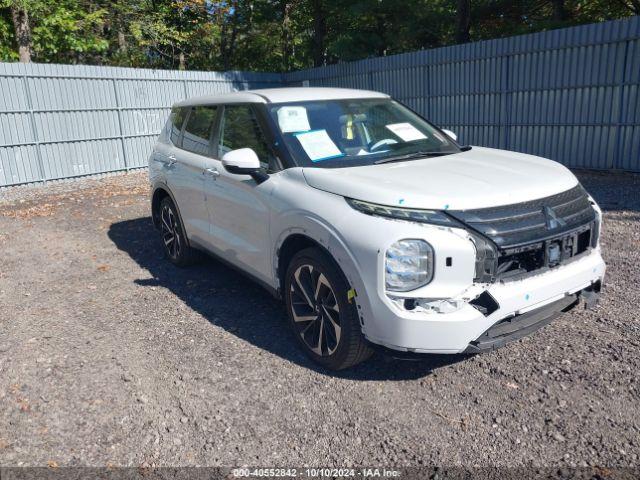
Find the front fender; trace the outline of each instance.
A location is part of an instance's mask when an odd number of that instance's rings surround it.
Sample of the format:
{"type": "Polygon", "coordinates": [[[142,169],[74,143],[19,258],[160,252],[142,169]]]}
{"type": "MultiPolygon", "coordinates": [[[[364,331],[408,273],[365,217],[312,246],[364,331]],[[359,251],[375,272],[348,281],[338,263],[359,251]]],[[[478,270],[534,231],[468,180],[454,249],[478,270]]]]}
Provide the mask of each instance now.
{"type": "Polygon", "coordinates": [[[347,245],[346,241],[336,228],[327,220],[311,212],[299,209],[295,209],[282,214],[275,221],[274,230],[279,232],[274,242],[273,259],[273,275],[280,289],[278,272],[279,260],[279,253],[286,240],[293,235],[302,235],[309,238],[318,244],[329,253],[341,269],[349,284],[355,291],[354,299],[361,319],[361,324],[365,333],[365,326],[362,316],[362,311],[370,311],[367,295],[358,295],[358,292],[365,292],[365,286],[363,282],[363,275],[358,265],[357,259],[347,245]]]}

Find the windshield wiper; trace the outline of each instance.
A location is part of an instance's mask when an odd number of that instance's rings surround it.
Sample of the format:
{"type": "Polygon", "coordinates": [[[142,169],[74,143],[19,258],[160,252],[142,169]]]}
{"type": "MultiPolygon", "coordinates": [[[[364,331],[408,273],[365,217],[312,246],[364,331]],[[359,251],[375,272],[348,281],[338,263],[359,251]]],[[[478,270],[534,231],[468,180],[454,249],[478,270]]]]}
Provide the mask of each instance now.
{"type": "Polygon", "coordinates": [[[376,164],[381,164],[421,158],[449,155],[456,152],[442,152],[434,151],[430,152],[426,152],[416,152],[399,156],[395,156],[379,160],[373,163],[376,164]]]}

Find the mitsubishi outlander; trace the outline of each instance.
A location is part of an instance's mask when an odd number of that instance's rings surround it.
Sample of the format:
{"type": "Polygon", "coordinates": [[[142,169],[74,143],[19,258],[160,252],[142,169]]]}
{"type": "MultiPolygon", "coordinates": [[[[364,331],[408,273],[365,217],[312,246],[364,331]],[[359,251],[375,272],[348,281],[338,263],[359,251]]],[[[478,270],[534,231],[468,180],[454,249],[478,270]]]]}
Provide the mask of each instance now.
{"type": "Polygon", "coordinates": [[[239,92],[191,99],[175,104],[149,159],[152,218],[161,235],[167,258],[177,266],[187,266],[205,251],[229,263],[255,279],[284,301],[296,340],[312,359],[329,368],[342,369],[368,359],[374,346],[414,353],[474,353],[493,349],[532,332],[582,302],[591,305],[600,291],[605,271],[599,243],[602,214],[597,204],[568,169],[553,161],[526,154],[458,144],[454,133],[437,127],[385,94],[369,91],[326,88],[281,88],[239,92]]]}

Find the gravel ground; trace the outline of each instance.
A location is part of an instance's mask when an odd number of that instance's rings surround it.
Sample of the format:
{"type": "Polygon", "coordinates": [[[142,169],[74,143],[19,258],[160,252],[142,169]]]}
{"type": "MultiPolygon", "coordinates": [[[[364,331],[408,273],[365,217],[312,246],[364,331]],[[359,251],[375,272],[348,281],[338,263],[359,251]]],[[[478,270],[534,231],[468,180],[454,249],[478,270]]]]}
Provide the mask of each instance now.
{"type": "Polygon", "coordinates": [[[0,191],[0,431],[0,466],[306,466],[488,466],[572,468],[577,466],[640,467],[640,273],[640,175],[580,174],[582,180],[606,211],[602,243],[609,270],[603,300],[594,311],[574,310],[535,334],[494,352],[472,357],[430,356],[412,363],[377,355],[366,364],[338,374],[318,369],[297,350],[285,322],[284,308],[266,292],[234,271],[212,260],[186,270],[178,270],[162,258],[159,239],[150,222],[145,173],[114,177],[0,191]]]}

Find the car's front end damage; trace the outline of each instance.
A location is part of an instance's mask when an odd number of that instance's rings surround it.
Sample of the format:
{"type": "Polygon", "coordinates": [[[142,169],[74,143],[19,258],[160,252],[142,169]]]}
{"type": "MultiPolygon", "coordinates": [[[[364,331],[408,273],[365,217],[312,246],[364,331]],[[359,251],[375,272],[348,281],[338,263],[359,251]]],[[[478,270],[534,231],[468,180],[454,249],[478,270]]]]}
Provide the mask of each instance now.
{"type": "Polygon", "coordinates": [[[357,223],[359,231],[375,232],[363,240],[348,239],[348,244],[357,245],[355,251],[364,285],[357,298],[365,335],[371,342],[394,350],[424,353],[471,353],[497,348],[508,342],[529,334],[581,303],[592,305],[597,299],[604,279],[605,267],[600,251],[601,211],[579,184],[568,190],[539,199],[499,207],[433,212],[423,218],[420,211],[376,205],[350,200],[351,207],[365,214],[350,219],[351,224],[357,223]]]}

